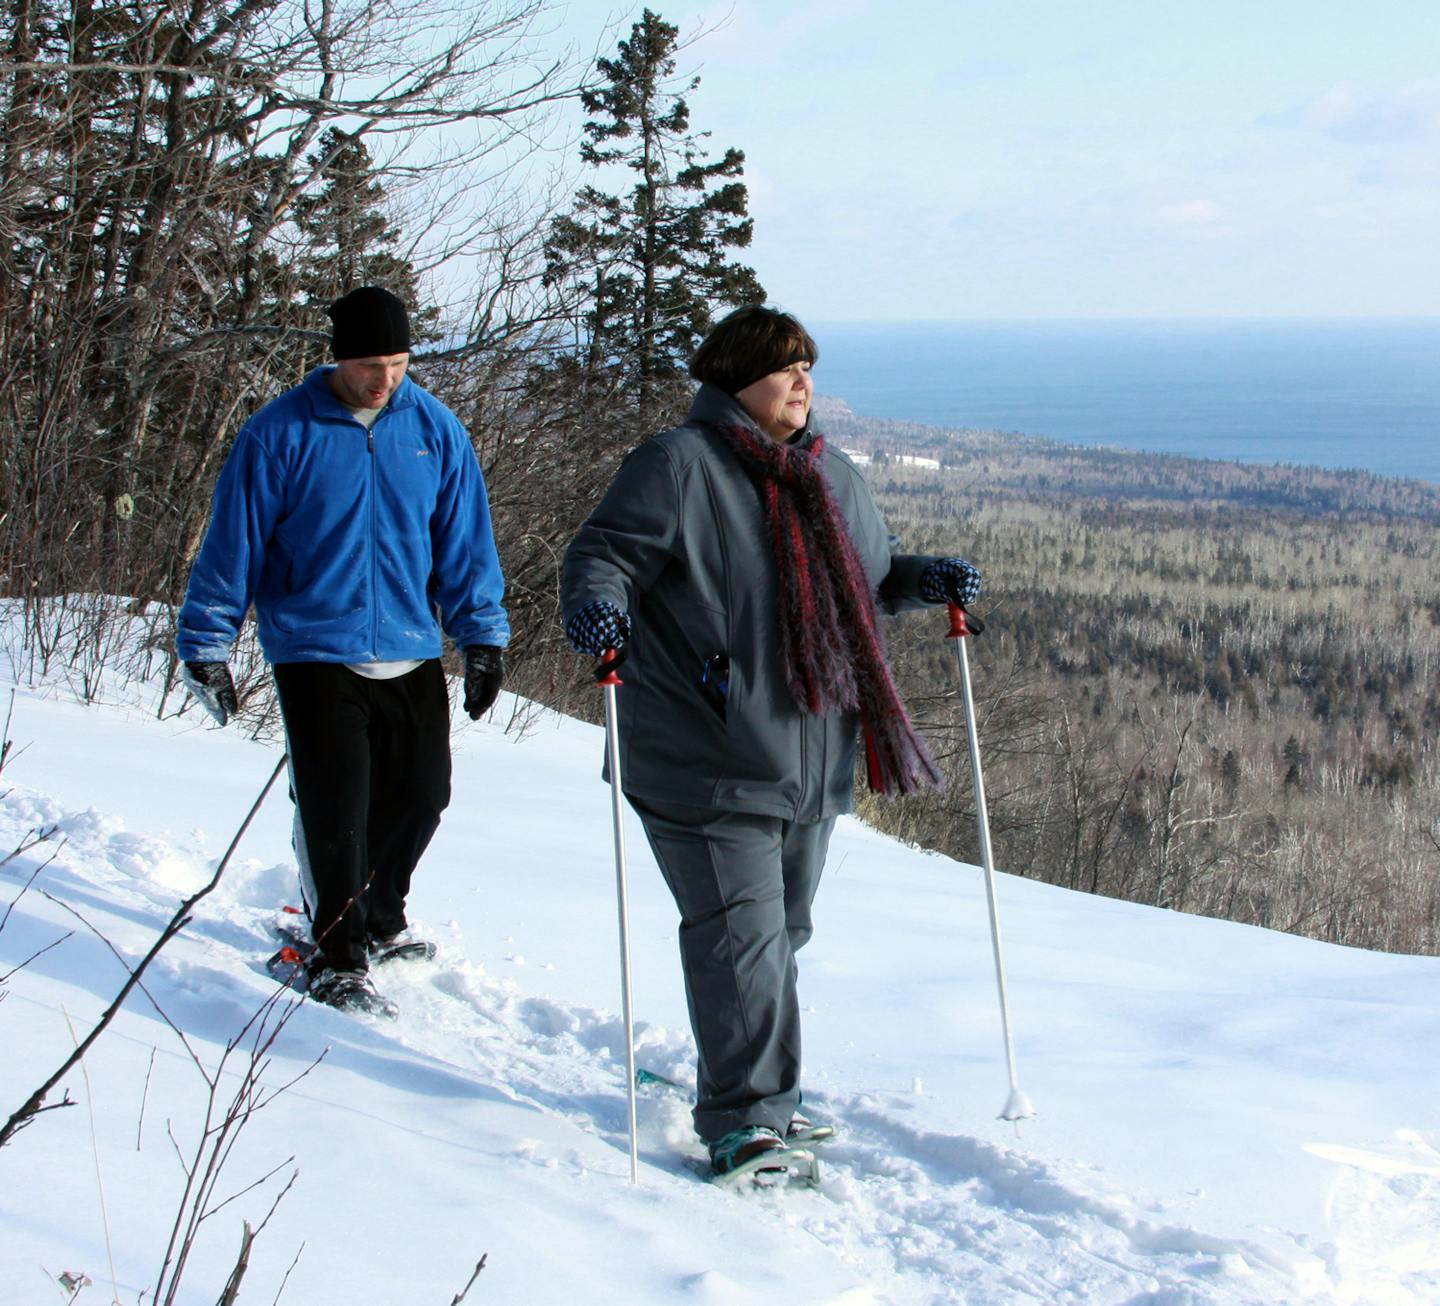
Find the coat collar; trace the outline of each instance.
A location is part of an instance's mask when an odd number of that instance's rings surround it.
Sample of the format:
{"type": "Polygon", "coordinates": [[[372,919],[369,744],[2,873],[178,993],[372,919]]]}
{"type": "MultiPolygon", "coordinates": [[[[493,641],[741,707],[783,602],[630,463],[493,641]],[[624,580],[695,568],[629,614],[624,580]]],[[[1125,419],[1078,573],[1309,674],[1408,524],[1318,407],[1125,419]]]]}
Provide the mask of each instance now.
{"type": "MultiPolygon", "coordinates": [[[[759,433],[759,428],[740,403],[732,396],[710,383],[702,383],[692,402],[688,420],[693,423],[701,423],[714,426],[738,426],[759,433]]],[[[807,423],[806,428],[788,443],[795,447],[804,447],[816,434],[812,424],[807,423]]]]}

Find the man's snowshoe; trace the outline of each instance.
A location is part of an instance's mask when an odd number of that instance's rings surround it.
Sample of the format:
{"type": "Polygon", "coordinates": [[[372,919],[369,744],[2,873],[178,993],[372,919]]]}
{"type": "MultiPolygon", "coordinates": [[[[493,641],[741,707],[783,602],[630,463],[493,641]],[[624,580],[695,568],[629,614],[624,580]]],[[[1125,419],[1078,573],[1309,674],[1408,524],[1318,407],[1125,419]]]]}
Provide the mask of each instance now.
{"type": "MultiPolygon", "coordinates": [[[[312,938],[309,921],[301,909],[287,906],[281,910],[272,928],[284,946],[266,963],[269,970],[279,978],[287,981],[291,978],[295,964],[307,962],[316,954],[317,946],[312,938]]],[[[372,937],[367,943],[367,958],[372,967],[399,960],[433,960],[439,951],[433,942],[421,938],[408,927],[389,937],[372,937]]]]}
{"type": "Polygon", "coordinates": [[[431,941],[420,938],[408,927],[387,938],[372,937],[368,942],[367,949],[371,966],[379,966],[395,961],[427,961],[435,959],[438,950],[436,944],[431,941]]]}
{"type": "Polygon", "coordinates": [[[307,989],[309,996],[315,1001],[342,1011],[379,1015],[391,1018],[398,1016],[398,1006],[378,992],[367,972],[342,970],[324,966],[315,971],[309,978],[307,989]]]}
{"type": "Polygon", "coordinates": [[[282,945],[266,962],[267,970],[280,982],[302,990],[306,987],[306,967],[316,954],[317,947],[310,935],[308,920],[298,910],[286,907],[279,915],[273,926],[274,932],[282,945]]]}
{"type": "Polygon", "coordinates": [[[379,994],[366,971],[342,970],[317,964],[318,947],[311,936],[308,918],[298,909],[287,907],[280,912],[273,928],[282,945],[267,961],[267,969],[280,982],[307,993],[316,1001],[340,1010],[364,1012],[393,1018],[399,1014],[395,1002],[379,994]]]}

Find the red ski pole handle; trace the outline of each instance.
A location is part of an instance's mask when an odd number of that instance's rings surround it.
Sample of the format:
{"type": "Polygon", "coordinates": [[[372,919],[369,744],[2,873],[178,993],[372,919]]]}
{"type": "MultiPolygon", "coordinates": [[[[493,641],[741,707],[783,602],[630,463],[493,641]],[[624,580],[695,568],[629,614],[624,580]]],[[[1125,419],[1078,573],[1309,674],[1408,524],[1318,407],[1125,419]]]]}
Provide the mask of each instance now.
{"type": "Polygon", "coordinates": [[[599,664],[594,669],[594,676],[597,684],[602,686],[623,684],[617,673],[618,667],[625,661],[628,654],[626,648],[618,649],[607,649],[599,664]]]}
{"type": "Polygon", "coordinates": [[[967,636],[977,636],[983,633],[985,627],[983,622],[960,605],[952,601],[948,603],[950,626],[945,638],[963,638],[967,636]]]}

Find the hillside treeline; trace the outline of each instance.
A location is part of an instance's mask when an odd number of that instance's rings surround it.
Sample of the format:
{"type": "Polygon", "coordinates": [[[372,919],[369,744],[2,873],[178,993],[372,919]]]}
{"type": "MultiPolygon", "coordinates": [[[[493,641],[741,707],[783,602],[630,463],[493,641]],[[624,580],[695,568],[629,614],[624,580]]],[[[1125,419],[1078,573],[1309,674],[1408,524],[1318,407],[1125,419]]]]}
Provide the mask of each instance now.
{"type": "MultiPolygon", "coordinates": [[[[983,566],[988,588],[977,610],[989,627],[970,644],[996,861],[1000,869],[1085,890],[1371,948],[1440,952],[1440,775],[1434,742],[1440,729],[1440,487],[1349,472],[1255,466],[1073,447],[975,432],[943,432],[831,414],[841,443],[880,454],[869,473],[891,526],[917,551],[959,552],[983,566]],[[940,471],[904,464],[907,452],[941,461],[940,471]]],[[[867,803],[867,819],[912,839],[972,860],[978,855],[952,653],[935,619],[898,624],[891,639],[911,697],[945,755],[951,781],[945,797],[905,806],[867,803]]]]}

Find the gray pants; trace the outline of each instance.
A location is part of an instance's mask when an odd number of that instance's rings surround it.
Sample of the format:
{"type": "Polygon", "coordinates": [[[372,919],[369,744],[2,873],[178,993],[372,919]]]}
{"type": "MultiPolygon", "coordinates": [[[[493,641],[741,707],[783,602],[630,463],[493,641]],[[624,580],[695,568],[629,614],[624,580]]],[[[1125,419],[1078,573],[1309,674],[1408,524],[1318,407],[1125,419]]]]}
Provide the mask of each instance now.
{"type": "Polygon", "coordinates": [[[682,917],[679,938],[692,1029],[698,1048],[698,1088],[694,1119],[698,1134],[709,1143],[744,1125],[767,1125],[783,1134],[800,1099],[801,1042],[795,954],[812,935],[811,907],[835,821],[791,822],[777,817],[675,805],[630,797],[682,917]]]}

